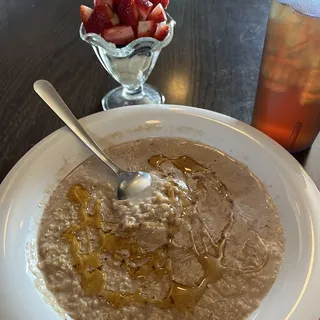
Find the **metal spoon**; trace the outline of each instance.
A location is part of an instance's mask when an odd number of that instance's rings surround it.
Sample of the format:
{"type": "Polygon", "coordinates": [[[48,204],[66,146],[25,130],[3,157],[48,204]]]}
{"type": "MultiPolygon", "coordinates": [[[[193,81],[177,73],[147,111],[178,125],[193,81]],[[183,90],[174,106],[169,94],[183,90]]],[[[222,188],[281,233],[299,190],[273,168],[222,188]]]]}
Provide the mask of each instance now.
{"type": "Polygon", "coordinates": [[[151,187],[151,175],[145,172],[127,172],[118,167],[103,151],[82,126],[62,99],[51,83],[45,80],[37,80],[33,86],[35,91],[56,114],[69,128],[92,152],[116,174],[118,178],[117,196],[119,200],[124,200],[135,196],[151,187]]]}

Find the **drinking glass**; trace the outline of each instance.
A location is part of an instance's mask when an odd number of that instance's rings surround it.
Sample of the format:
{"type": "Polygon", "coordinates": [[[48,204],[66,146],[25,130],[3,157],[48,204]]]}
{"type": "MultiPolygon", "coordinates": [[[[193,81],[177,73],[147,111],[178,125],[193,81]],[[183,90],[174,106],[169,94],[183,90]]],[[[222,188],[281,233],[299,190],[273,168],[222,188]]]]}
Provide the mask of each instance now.
{"type": "Polygon", "coordinates": [[[150,37],[138,38],[122,48],[119,48],[113,44],[103,39],[100,35],[92,33],[87,33],[82,23],[80,29],[80,38],[91,45],[97,57],[102,65],[106,70],[121,86],[114,89],[109,92],[103,97],[101,102],[104,110],[128,105],[149,104],[162,104],[165,100],[164,96],[155,88],[145,83],[152,71],[156,63],[162,49],[170,43],[174,34],[175,21],[167,13],[167,23],[169,27],[169,32],[167,36],[162,42],[150,37]]]}
{"type": "MultiPolygon", "coordinates": [[[[310,147],[320,131],[320,18],[315,17],[298,11],[290,6],[281,4],[278,0],[273,0],[267,30],[255,104],[252,125],[268,135],[279,143],[291,153],[302,151],[310,147]]],[[[297,1],[304,7],[311,0],[297,1]]]]}

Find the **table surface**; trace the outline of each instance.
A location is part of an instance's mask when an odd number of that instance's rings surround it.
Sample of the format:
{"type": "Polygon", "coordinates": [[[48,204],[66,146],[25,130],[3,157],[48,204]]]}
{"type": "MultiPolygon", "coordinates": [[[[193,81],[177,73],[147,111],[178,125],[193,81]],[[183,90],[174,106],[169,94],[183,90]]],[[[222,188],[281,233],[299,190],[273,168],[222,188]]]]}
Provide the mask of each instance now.
{"type": "MultiPolygon", "coordinates": [[[[80,40],[78,33],[79,25],[79,5],[83,3],[92,6],[91,2],[79,0],[0,0],[0,38],[1,42],[0,63],[0,182],[18,160],[33,146],[46,136],[63,125],[61,122],[33,91],[32,85],[35,80],[42,78],[51,81],[58,90],[78,118],[100,111],[100,99],[108,91],[118,85],[101,66],[89,45],[80,40]]],[[[168,10],[177,22],[176,32],[172,43],[164,49],[148,82],[161,90],[166,97],[166,103],[189,105],[212,110],[226,114],[250,124],[256,89],[257,79],[268,13],[270,4],[268,0],[172,0],[168,10]]],[[[295,155],[320,188],[320,135],[310,151],[295,155]]]]}

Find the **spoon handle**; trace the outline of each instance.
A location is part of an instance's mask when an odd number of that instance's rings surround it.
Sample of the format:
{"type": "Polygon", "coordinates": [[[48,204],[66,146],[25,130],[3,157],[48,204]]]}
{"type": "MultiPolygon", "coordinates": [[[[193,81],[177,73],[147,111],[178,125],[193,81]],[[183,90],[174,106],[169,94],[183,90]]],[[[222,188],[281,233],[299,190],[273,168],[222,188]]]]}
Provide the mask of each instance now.
{"type": "Polygon", "coordinates": [[[43,100],[69,128],[92,152],[112,170],[115,174],[119,175],[122,171],[103,151],[83,127],[76,118],[55,89],[49,81],[43,80],[37,80],[33,86],[35,91],[43,100]]]}

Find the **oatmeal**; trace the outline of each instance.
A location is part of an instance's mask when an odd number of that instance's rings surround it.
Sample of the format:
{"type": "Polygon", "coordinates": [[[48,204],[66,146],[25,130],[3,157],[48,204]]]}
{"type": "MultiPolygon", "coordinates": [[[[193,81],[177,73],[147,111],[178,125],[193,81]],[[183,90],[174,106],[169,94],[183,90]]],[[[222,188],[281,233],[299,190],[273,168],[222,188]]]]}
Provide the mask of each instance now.
{"type": "Polygon", "coordinates": [[[115,200],[116,180],[110,171],[95,158],[91,158],[74,170],[54,191],[44,212],[39,230],[39,267],[45,277],[47,287],[54,295],[58,303],[74,319],[120,319],[162,319],[166,320],[181,319],[239,320],[244,319],[257,308],[276,280],[283,258],[283,232],[275,206],[264,187],[246,166],[208,146],[178,138],[154,138],[130,142],[110,148],[109,153],[115,161],[126,170],[151,172],[152,178],[151,195],[144,199],[115,200]]]}

